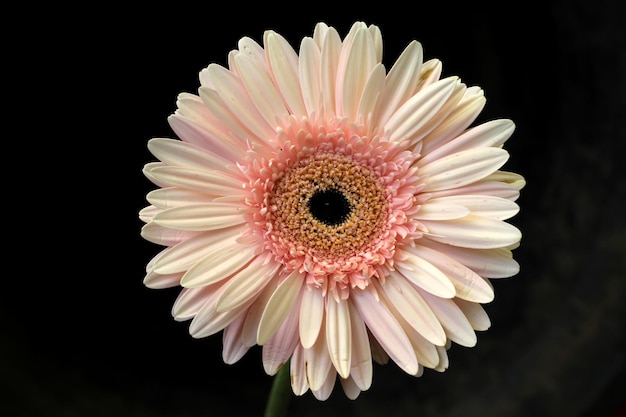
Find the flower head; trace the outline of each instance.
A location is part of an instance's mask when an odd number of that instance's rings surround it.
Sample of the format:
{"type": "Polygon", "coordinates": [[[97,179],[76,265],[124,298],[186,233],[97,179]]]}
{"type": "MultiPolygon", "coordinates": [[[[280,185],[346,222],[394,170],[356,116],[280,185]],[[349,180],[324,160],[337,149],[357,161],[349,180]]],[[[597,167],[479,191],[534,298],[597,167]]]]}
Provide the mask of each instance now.
{"type": "Polygon", "coordinates": [[[495,294],[489,280],[515,275],[519,268],[511,253],[521,239],[519,230],[505,221],[520,210],[515,202],[525,181],[520,175],[500,170],[509,157],[502,146],[515,129],[512,120],[494,120],[470,128],[486,102],[481,88],[467,86],[456,76],[441,78],[441,61],[434,59],[424,61],[420,43],[411,41],[388,72],[382,64],[382,37],[378,27],[357,21],[343,40],[335,29],[321,22],[300,44],[298,54],[278,32],[265,31],[262,46],[245,36],[228,56],[228,68],[213,63],[201,71],[198,94],[182,93],[169,123],[179,139],[154,138],[147,143],[157,161],[146,164],[143,173],[159,188],[146,195],[150,205],[140,212],[143,238],[166,247],[148,265],[144,284],[152,288],[183,287],[172,309],[175,320],[190,320],[190,334],[199,338],[223,332],[223,361],[236,363],[252,346],[261,345],[264,370],[271,375],[289,361],[293,392],[300,396],[310,389],[318,400],[328,398],[338,377],[348,398],[355,398],[372,384],[372,360],[383,363],[390,359],[408,374],[420,376],[424,368],[444,371],[451,342],[470,347],[476,343],[475,331],[488,329],[491,322],[480,304],[490,302],[495,294]]]}

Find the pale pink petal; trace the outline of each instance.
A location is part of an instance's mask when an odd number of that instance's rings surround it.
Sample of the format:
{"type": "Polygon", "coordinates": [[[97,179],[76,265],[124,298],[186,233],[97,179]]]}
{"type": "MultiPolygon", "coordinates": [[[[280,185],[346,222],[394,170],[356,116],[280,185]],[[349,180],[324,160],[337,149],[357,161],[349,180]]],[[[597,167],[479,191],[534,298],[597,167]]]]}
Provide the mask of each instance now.
{"type": "Polygon", "coordinates": [[[519,206],[514,202],[508,199],[486,195],[464,194],[466,195],[456,195],[429,199],[427,203],[423,207],[432,204],[456,205],[461,206],[472,212],[472,214],[497,220],[505,220],[511,218],[519,212],[519,206]]]}
{"type": "Polygon", "coordinates": [[[320,332],[319,336],[312,347],[304,350],[305,369],[309,386],[312,391],[316,391],[322,388],[332,368],[333,372],[334,370],[328,351],[325,332],[320,332]]]}
{"type": "Polygon", "coordinates": [[[301,342],[304,348],[311,348],[317,339],[319,334],[324,316],[325,304],[324,296],[322,290],[307,288],[304,292],[301,306],[299,332],[301,342]]]}
{"type": "Polygon", "coordinates": [[[242,332],[242,328],[246,317],[245,314],[241,314],[228,326],[224,329],[222,341],[223,346],[222,353],[222,357],[225,364],[233,364],[240,360],[245,354],[249,350],[249,346],[247,346],[243,343],[242,332]]]}
{"type": "Polygon", "coordinates": [[[253,299],[271,280],[275,279],[277,273],[281,265],[274,262],[263,263],[263,259],[257,256],[248,266],[231,277],[224,285],[224,290],[217,301],[216,309],[221,312],[229,311],[247,303],[253,299]]]}
{"type": "Polygon", "coordinates": [[[520,175],[515,173],[504,171],[499,170],[484,178],[484,181],[498,181],[503,182],[512,186],[519,191],[526,186],[526,180],[520,175]]]}
{"type": "MultiPolygon", "coordinates": [[[[289,112],[280,94],[277,90],[265,68],[261,68],[259,62],[255,61],[245,54],[239,53],[234,58],[234,63],[240,75],[244,85],[252,101],[266,122],[268,126],[275,127],[278,118],[283,118],[287,116],[289,112]]],[[[276,134],[272,134],[269,138],[273,138],[276,134]]]]}
{"type": "MultiPolygon", "coordinates": [[[[299,313],[297,308],[292,308],[288,313],[278,329],[268,341],[263,345],[262,352],[262,359],[265,372],[269,375],[273,375],[277,373],[280,368],[287,362],[292,355],[296,346],[298,345],[298,335],[297,330],[299,313]]],[[[300,300],[296,299],[296,304],[300,300]]]]}
{"type": "Polygon", "coordinates": [[[429,221],[421,221],[428,231],[426,234],[429,239],[455,246],[480,249],[487,249],[503,247],[514,244],[520,241],[521,237],[520,231],[514,225],[497,220],[471,215],[455,220],[437,222],[429,221]]]}
{"type": "Polygon", "coordinates": [[[357,121],[366,123],[369,125],[368,134],[373,135],[378,127],[377,123],[373,118],[373,114],[379,103],[379,97],[383,90],[385,81],[385,67],[381,64],[377,64],[373,68],[363,89],[363,93],[359,102],[357,112],[357,121]]]}
{"type": "Polygon", "coordinates": [[[309,388],[305,367],[304,352],[302,345],[297,344],[290,360],[290,377],[292,390],[296,396],[300,396],[307,392],[309,388]]]}
{"type": "Polygon", "coordinates": [[[313,38],[306,37],[302,40],[299,53],[300,54],[299,65],[299,74],[302,95],[308,116],[318,111],[320,104],[320,68],[321,54],[319,49],[313,38]]]}
{"type": "MultiPolygon", "coordinates": [[[[243,201],[244,195],[243,187],[244,183],[241,178],[236,178],[221,171],[215,170],[201,170],[176,166],[163,166],[151,170],[152,175],[168,187],[180,187],[181,189],[204,194],[206,199],[206,195],[220,196],[227,195],[238,195],[240,200],[243,201]]],[[[202,204],[201,202],[197,202],[192,204],[202,204]]]]}
{"type": "Polygon", "coordinates": [[[399,273],[411,282],[429,292],[437,296],[445,298],[451,298],[456,295],[456,291],[450,279],[441,271],[429,262],[415,253],[411,247],[407,247],[400,251],[403,260],[396,261],[396,266],[399,273]]]}
{"type": "Polygon", "coordinates": [[[455,89],[459,81],[457,77],[450,77],[434,83],[426,87],[408,100],[393,114],[384,126],[385,132],[389,132],[389,139],[396,142],[411,141],[416,137],[421,134],[420,129],[424,128],[435,114],[442,108],[455,89]]]}
{"type": "Polygon", "coordinates": [[[172,308],[172,316],[178,321],[184,321],[193,318],[205,304],[210,303],[214,300],[219,289],[219,286],[208,287],[193,289],[187,289],[183,288],[179,294],[172,308]]]}
{"type": "Polygon", "coordinates": [[[168,139],[164,138],[155,138],[148,141],[148,148],[152,154],[165,164],[197,170],[205,170],[209,167],[222,166],[233,163],[217,154],[193,144],[179,140],[168,139]]]}
{"type": "Polygon", "coordinates": [[[342,80],[343,95],[340,95],[341,110],[338,115],[348,117],[351,121],[356,119],[358,106],[362,96],[364,88],[371,72],[376,64],[376,54],[372,39],[367,29],[361,29],[355,32],[354,41],[347,58],[345,73],[351,75],[342,80]]]}
{"type": "Polygon", "coordinates": [[[484,179],[474,183],[463,186],[444,190],[430,191],[431,198],[436,198],[452,196],[459,196],[467,194],[472,195],[484,195],[507,199],[511,201],[517,200],[520,194],[518,189],[513,185],[505,183],[493,181],[488,181],[484,179]]]}
{"type": "Polygon", "coordinates": [[[418,369],[418,365],[415,353],[408,338],[395,318],[381,302],[376,300],[369,290],[353,292],[353,300],[356,307],[368,328],[384,350],[399,367],[407,373],[412,375],[416,373],[418,369]]]}
{"type": "Polygon", "coordinates": [[[296,270],[289,274],[278,286],[268,301],[262,314],[258,329],[257,338],[257,344],[263,345],[274,335],[290,313],[294,307],[294,303],[298,300],[304,281],[304,275],[296,270]]]}
{"type": "Polygon", "coordinates": [[[348,301],[350,316],[352,346],[350,377],[359,388],[364,391],[370,388],[372,381],[373,371],[371,350],[366,325],[351,301],[348,301]]]}
{"type": "Polygon", "coordinates": [[[512,257],[510,250],[500,248],[492,249],[477,249],[456,247],[436,242],[429,239],[420,240],[420,245],[430,247],[455,259],[481,276],[487,278],[506,278],[514,275],[519,272],[519,264],[512,257]]]}
{"type": "Polygon", "coordinates": [[[277,287],[277,279],[267,285],[266,285],[250,306],[248,310],[246,319],[243,328],[243,341],[245,345],[251,347],[257,344],[258,327],[264,310],[267,303],[277,287]]]}
{"type": "Polygon", "coordinates": [[[485,106],[486,100],[484,96],[484,91],[478,87],[468,87],[463,96],[441,123],[425,136],[422,140],[422,155],[429,155],[429,153],[452,140],[469,127],[471,123],[475,120],[485,106]]]}
{"type": "Polygon", "coordinates": [[[476,344],[477,340],[474,330],[466,317],[457,305],[452,300],[440,298],[426,292],[422,290],[421,294],[439,320],[446,333],[447,337],[453,341],[463,346],[472,347],[476,344]]]}
{"type": "MultiPolygon", "coordinates": [[[[169,125],[179,138],[184,141],[213,153],[216,157],[220,157],[228,161],[236,161],[238,156],[241,152],[245,152],[245,144],[234,135],[223,133],[234,129],[221,129],[213,123],[202,125],[180,114],[175,114],[168,117],[169,125]]],[[[227,118],[222,114],[223,120],[227,118]]],[[[218,93],[214,93],[216,97],[218,93]]]]}
{"type": "Polygon", "coordinates": [[[442,345],[445,343],[445,333],[439,321],[429,306],[414,286],[409,283],[404,276],[400,275],[397,271],[392,271],[384,284],[380,284],[379,292],[385,295],[389,305],[413,328],[426,339],[432,343],[442,345]]]}
{"type": "Polygon", "coordinates": [[[254,246],[243,246],[235,239],[224,240],[222,247],[216,249],[204,257],[187,270],[183,276],[181,282],[182,287],[191,288],[204,286],[219,282],[231,276],[247,266],[257,255],[257,248],[254,246]]]}
{"type": "Polygon", "coordinates": [[[165,209],[204,202],[206,202],[206,196],[187,190],[174,187],[168,187],[164,188],[161,188],[150,191],[146,196],[147,201],[161,209],[165,209]]]}
{"type": "Polygon", "coordinates": [[[146,273],[144,278],[143,283],[146,287],[153,289],[161,289],[174,287],[179,285],[183,273],[162,274],[158,274],[153,271],[146,273]]]}
{"type": "Polygon", "coordinates": [[[511,120],[505,119],[500,119],[487,122],[472,128],[468,130],[459,136],[435,149],[428,153],[418,162],[423,165],[446,156],[468,149],[486,147],[500,147],[512,134],[515,128],[514,124],[511,120]]]}
{"type": "Polygon", "coordinates": [[[428,247],[417,244],[412,250],[415,254],[431,263],[448,277],[454,286],[456,297],[471,301],[484,303],[491,302],[494,297],[493,289],[489,283],[479,275],[446,253],[446,247],[441,248],[443,253],[428,247]]]}
{"type": "Polygon", "coordinates": [[[336,381],[337,371],[332,367],[328,370],[328,374],[325,379],[324,382],[318,390],[312,390],[312,393],[317,400],[324,401],[328,399],[334,387],[336,381]]]}
{"type": "Polygon", "coordinates": [[[426,203],[421,206],[418,212],[415,216],[416,219],[423,220],[450,220],[464,217],[470,213],[470,210],[466,207],[453,201],[442,201],[438,200],[434,201],[429,199],[426,203]]]}
{"type": "Polygon", "coordinates": [[[297,54],[285,39],[279,34],[270,30],[265,32],[263,38],[267,60],[273,76],[273,79],[286,102],[287,106],[291,113],[302,116],[307,114],[301,92],[298,74],[298,58],[297,54]]]}
{"type": "Polygon", "coordinates": [[[233,226],[240,225],[246,222],[244,214],[248,211],[245,207],[240,204],[222,203],[202,203],[191,205],[171,208],[158,213],[153,219],[154,222],[164,227],[190,231],[212,231],[219,230],[233,226]]]}
{"type": "MultiPolygon", "coordinates": [[[[259,138],[243,125],[239,117],[230,110],[220,95],[216,90],[206,87],[200,87],[198,91],[201,98],[204,104],[224,126],[224,130],[232,132],[232,135],[238,138],[243,142],[249,139],[253,139],[258,140],[263,138],[259,138]]],[[[240,158],[240,155],[245,152],[245,150],[240,152],[238,157],[230,159],[237,162],[240,158]]],[[[264,143],[263,139],[260,143],[264,143]]]]}
{"type": "Polygon", "coordinates": [[[321,69],[321,88],[323,108],[325,112],[334,112],[335,108],[335,91],[337,71],[337,67],[341,50],[341,40],[339,35],[334,28],[329,28],[324,38],[323,45],[321,52],[321,59],[320,63],[321,69]]]}
{"type": "Polygon", "coordinates": [[[491,326],[491,322],[487,314],[481,304],[474,302],[468,301],[461,299],[454,299],[454,301],[464,314],[467,318],[474,330],[482,331],[486,330],[491,326]]]}
{"type": "Polygon", "coordinates": [[[352,377],[345,379],[340,377],[340,382],[344,392],[349,399],[354,400],[359,396],[362,390],[356,383],[352,377]]]}
{"type": "Polygon", "coordinates": [[[161,252],[159,258],[155,260],[153,268],[156,273],[164,274],[182,272],[186,271],[201,259],[222,245],[224,240],[230,239],[234,239],[241,234],[241,228],[235,227],[221,229],[208,233],[202,233],[192,237],[174,246],[168,248],[161,252]]]}
{"type": "Polygon", "coordinates": [[[384,95],[381,99],[376,118],[373,122],[377,125],[383,126],[388,121],[390,117],[413,93],[418,83],[423,61],[423,50],[421,44],[416,41],[411,41],[402,52],[390,70],[386,78],[384,86],[384,95]]]}
{"type": "Polygon", "coordinates": [[[441,346],[437,346],[436,348],[439,356],[439,363],[436,367],[431,369],[433,369],[439,372],[443,372],[448,369],[449,365],[449,359],[448,357],[446,348],[441,346]]]}
{"type": "Polygon", "coordinates": [[[148,241],[159,245],[168,246],[173,246],[192,237],[197,235],[200,232],[191,232],[165,228],[153,222],[143,225],[141,232],[141,236],[148,241]]]}
{"type": "Polygon", "coordinates": [[[336,300],[329,296],[326,301],[326,330],[328,350],[331,360],[338,374],[343,378],[347,378],[350,375],[352,347],[352,336],[350,314],[347,300],[342,299],[336,300]]]}
{"type": "Polygon", "coordinates": [[[424,181],[426,185],[422,192],[427,192],[459,187],[469,184],[482,179],[494,172],[499,168],[508,160],[509,156],[508,152],[499,148],[477,148],[459,152],[445,157],[420,167],[419,174],[424,177],[424,181]]]}
{"type": "Polygon", "coordinates": [[[219,299],[220,293],[222,293],[222,288],[214,294],[207,303],[205,303],[195,315],[190,324],[189,329],[190,335],[195,338],[202,338],[210,336],[219,332],[229,325],[240,315],[244,312],[247,306],[244,305],[227,311],[221,312],[216,310],[216,299],[219,299]]]}
{"type": "Polygon", "coordinates": [[[423,89],[433,83],[439,80],[442,72],[442,62],[438,59],[431,59],[426,61],[425,61],[421,67],[419,81],[417,85],[411,95],[412,95],[423,89]]]}

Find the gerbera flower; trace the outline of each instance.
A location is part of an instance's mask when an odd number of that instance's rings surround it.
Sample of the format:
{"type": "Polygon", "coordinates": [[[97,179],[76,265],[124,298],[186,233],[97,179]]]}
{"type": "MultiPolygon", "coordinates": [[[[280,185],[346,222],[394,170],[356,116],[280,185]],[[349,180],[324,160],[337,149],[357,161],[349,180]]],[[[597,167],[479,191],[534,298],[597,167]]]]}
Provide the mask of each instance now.
{"type": "Polygon", "coordinates": [[[199,338],[223,332],[223,361],[236,363],[252,346],[261,345],[264,370],[271,376],[289,361],[292,389],[297,396],[310,390],[320,401],[329,397],[338,376],[347,396],[353,399],[372,384],[372,359],[384,364],[389,358],[408,374],[418,376],[428,367],[441,372],[448,366],[447,350],[452,342],[469,347],[477,342],[475,331],[488,329],[490,321],[481,305],[495,298],[489,279],[513,276],[520,269],[511,252],[520,243],[520,230],[505,221],[519,211],[515,201],[525,181],[520,175],[500,170],[510,155],[501,147],[515,129],[512,120],[494,120],[470,128],[486,102],[480,87],[468,87],[456,76],[441,78],[442,66],[438,59],[423,61],[422,46],[411,41],[388,72],[382,64],[382,36],[378,27],[357,21],[343,40],[335,29],[319,22],[312,36],[302,39],[298,54],[280,34],[266,30],[262,46],[245,36],[228,56],[228,68],[213,63],[201,71],[198,94],[182,93],[169,123],[179,139],[154,138],[147,143],[158,162],[147,163],[143,172],[159,188],[146,195],[150,205],[141,211],[144,239],[167,247],[148,264],[145,285],[151,288],[183,287],[172,309],[176,320],[190,320],[190,335],[199,338]]]}

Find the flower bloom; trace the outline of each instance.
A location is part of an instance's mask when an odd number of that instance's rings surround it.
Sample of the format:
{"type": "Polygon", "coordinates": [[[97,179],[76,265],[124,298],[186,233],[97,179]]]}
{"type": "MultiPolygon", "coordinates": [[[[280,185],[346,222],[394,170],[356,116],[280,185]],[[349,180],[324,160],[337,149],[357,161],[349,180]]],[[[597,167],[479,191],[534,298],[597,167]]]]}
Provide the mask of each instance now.
{"type": "Polygon", "coordinates": [[[321,22],[300,44],[298,53],[278,32],[265,31],[262,46],[246,36],[228,56],[228,68],[213,63],[201,71],[198,94],[181,93],[169,122],[178,139],[154,138],[147,145],[158,161],[145,164],[144,173],[158,188],[147,194],[149,205],[140,212],[144,239],[166,247],[149,262],[144,282],[149,288],[183,287],[171,311],[176,320],[190,320],[190,335],[200,338],[223,332],[223,361],[234,364],[253,346],[261,345],[264,370],[271,376],[289,361],[292,389],[297,396],[310,390],[320,401],[328,398],[338,378],[347,396],[353,399],[372,385],[373,360],[383,364],[390,359],[409,375],[420,376],[426,367],[442,372],[448,365],[447,349],[454,343],[472,347],[477,340],[475,331],[486,330],[491,324],[481,304],[491,302],[495,295],[489,280],[515,275],[520,267],[511,255],[521,238],[520,230],[505,221],[519,212],[515,201],[525,183],[521,175],[500,170],[510,156],[502,147],[515,128],[511,119],[492,120],[470,128],[486,102],[481,87],[468,87],[456,76],[441,78],[442,66],[438,59],[424,61],[421,43],[411,41],[388,72],[382,64],[382,37],[378,27],[356,22],[342,41],[336,30],[321,22]]]}

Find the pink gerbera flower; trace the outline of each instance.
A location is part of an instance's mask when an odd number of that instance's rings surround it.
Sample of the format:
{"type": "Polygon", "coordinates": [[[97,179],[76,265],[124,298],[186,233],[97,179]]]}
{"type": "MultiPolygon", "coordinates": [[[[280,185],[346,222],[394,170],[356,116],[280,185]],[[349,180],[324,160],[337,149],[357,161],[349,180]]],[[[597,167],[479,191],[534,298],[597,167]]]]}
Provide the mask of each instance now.
{"type": "Polygon", "coordinates": [[[266,30],[262,46],[245,36],[228,56],[228,69],[213,63],[201,71],[198,95],[182,93],[169,123],[180,140],[159,138],[149,141],[149,150],[160,161],[146,164],[144,174],[159,187],[146,196],[150,205],[141,211],[143,238],[166,247],[149,264],[144,282],[149,288],[183,287],[172,309],[176,320],[190,320],[190,335],[201,338],[223,331],[223,361],[236,363],[250,347],[261,344],[264,369],[271,376],[289,361],[292,389],[298,396],[310,389],[318,400],[328,399],[338,375],[346,395],[353,399],[372,384],[372,358],[383,364],[389,358],[408,374],[419,376],[426,367],[442,372],[448,366],[447,353],[451,341],[467,347],[476,344],[476,330],[486,330],[491,324],[481,305],[495,296],[489,279],[514,276],[519,268],[510,251],[520,242],[520,231],[505,221],[518,212],[517,198],[525,180],[519,175],[499,170],[509,157],[502,145],[514,131],[513,121],[502,119],[470,127],[486,102],[480,87],[468,87],[456,76],[441,78],[440,60],[423,61],[422,46],[416,41],[409,43],[389,72],[382,64],[382,37],[378,27],[357,21],[343,40],[335,29],[319,22],[312,37],[303,38],[297,53],[279,33],[266,30]]]}

